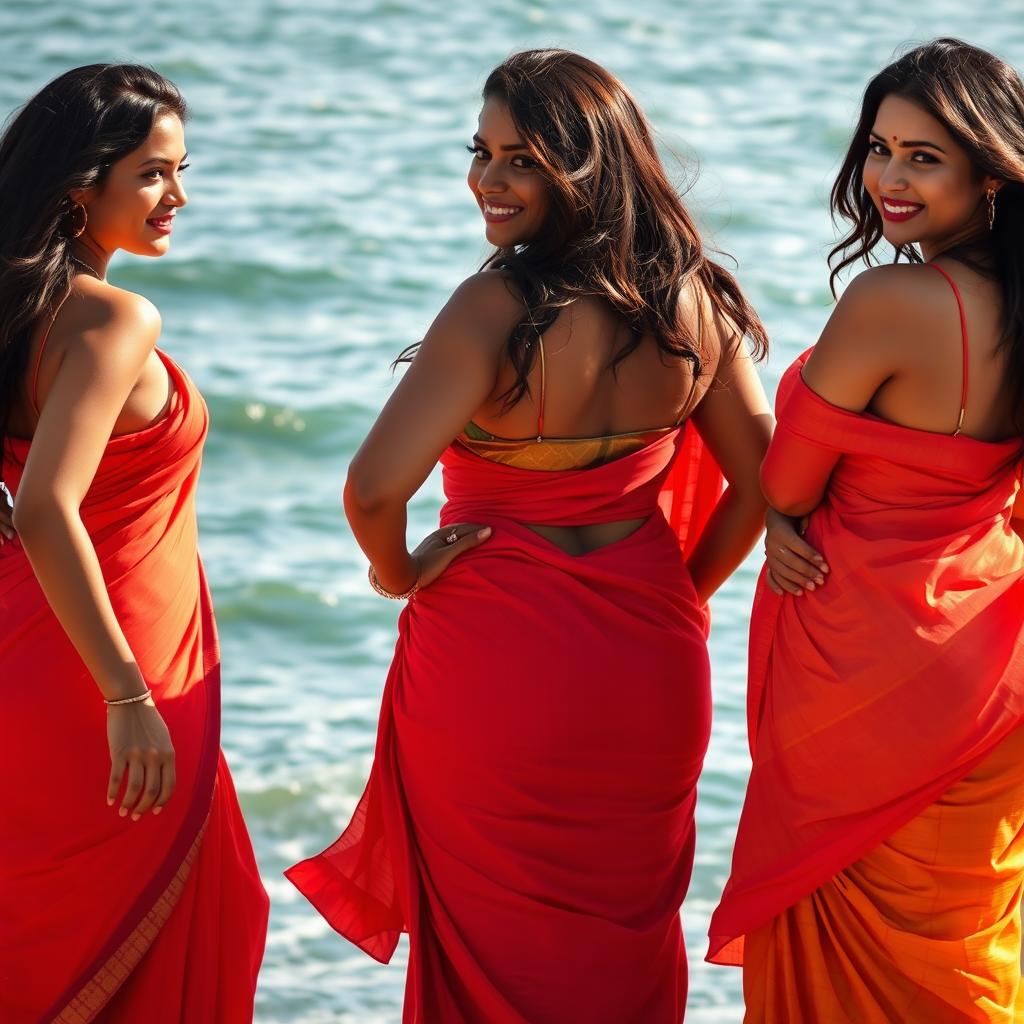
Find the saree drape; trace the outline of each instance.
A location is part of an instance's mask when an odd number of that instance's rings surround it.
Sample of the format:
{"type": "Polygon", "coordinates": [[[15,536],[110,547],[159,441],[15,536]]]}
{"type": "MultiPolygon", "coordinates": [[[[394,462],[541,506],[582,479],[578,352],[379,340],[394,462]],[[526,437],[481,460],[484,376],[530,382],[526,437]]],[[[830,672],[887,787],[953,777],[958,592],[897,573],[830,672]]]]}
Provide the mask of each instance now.
{"type": "Polygon", "coordinates": [[[834,407],[801,380],[802,356],[780,383],[777,428],[762,474],[800,473],[796,449],[838,453],[824,500],[810,517],[806,536],[832,569],[824,586],[799,598],[775,596],[760,579],[751,623],[748,717],[753,762],[728,884],[710,925],[710,961],[743,964],[745,935],[758,962],[744,972],[770,984],[749,994],[748,1021],[844,1021],[849,1008],[858,1022],[1008,1020],[1013,1017],[974,1016],[986,988],[1012,1004],[1016,985],[1024,807],[1019,767],[999,753],[1002,743],[1021,745],[1019,727],[1024,719],[1024,546],[1010,527],[1022,452],[1019,440],[994,443],[915,430],[834,407]]]}
{"type": "Polygon", "coordinates": [[[691,547],[721,493],[721,477],[691,427],[670,433],[640,451],[586,471],[532,471],[494,463],[453,444],[442,457],[446,497],[440,523],[471,521],[493,526],[489,541],[456,560],[438,581],[413,597],[401,616],[397,649],[385,688],[373,771],[350,826],[331,847],[286,873],[336,930],[379,960],[388,961],[403,930],[411,936],[404,1022],[457,1024],[614,1024],[679,1024],[686,997],[686,966],[679,913],[693,864],[695,786],[708,740],[710,707],[705,621],[686,568],[676,523],[691,547]],[[645,524],[624,540],[581,556],[569,556],[522,524],[574,525],[647,517],[645,524]]]}
{"type": "MultiPolygon", "coordinates": [[[[206,406],[186,375],[162,353],[175,390],[167,414],[147,429],[111,439],[80,511],[94,543],[115,612],[173,739],[176,761],[177,789],[159,817],[147,814],[135,824],[105,804],[110,766],[103,703],[88,672],[52,612],[18,541],[0,547],[0,779],[0,1019],[7,1024],[145,1021],[149,1024],[240,1024],[251,1021],[255,980],[264,945],[267,902],[219,743],[220,656],[212,607],[197,549],[194,495],[207,425],[206,406]]],[[[16,498],[29,443],[13,440],[5,454],[3,477],[16,498]]]]}

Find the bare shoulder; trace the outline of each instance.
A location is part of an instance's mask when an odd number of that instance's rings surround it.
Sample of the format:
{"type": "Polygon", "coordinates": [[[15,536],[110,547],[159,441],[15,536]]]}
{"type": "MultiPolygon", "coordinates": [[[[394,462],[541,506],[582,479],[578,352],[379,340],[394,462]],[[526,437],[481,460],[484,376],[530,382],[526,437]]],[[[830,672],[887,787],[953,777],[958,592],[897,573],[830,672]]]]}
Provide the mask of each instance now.
{"type": "Polygon", "coordinates": [[[717,373],[719,366],[731,361],[739,355],[745,355],[742,336],[735,325],[712,301],[707,289],[694,276],[680,290],[679,303],[681,314],[685,323],[692,325],[700,347],[699,353],[703,369],[701,374],[712,377],[717,373]]]}
{"type": "Polygon", "coordinates": [[[819,361],[827,355],[869,361],[895,370],[902,358],[912,353],[916,341],[929,339],[949,321],[950,288],[942,276],[932,268],[922,264],[894,264],[870,268],[854,278],[843,292],[815,349],[814,359],[819,361]]]}
{"type": "Polygon", "coordinates": [[[942,300],[950,294],[949,285],[935,269],[925,264],[891,264],[869,268],[856,276],[845,289],[836,307],[834,317],[858,321],[870,320],[879,328],[887,330],[894,326],[901,328],[920,326],[935,319],[937,302],[940,314],[946,313],[942,300]]]}
{"type": "Polygon", "coordinates": [[[134,356],[153,349],[160,334],[161,320],[159,312],[153,303],[141,295],[95,279],[83,277],[76,278],[71,292],[57,313],[50,336],[68,352],[79,346],[99,354],[134,356]]]}
{"type": "Polygon", "coordinates": [[[474,350],[496,355],[507,340],[509,333],[525,312],[525,305],[510,275],[500,271],[486,270],[473,275],[462,282],[456,289],[433,323],[424,340],[423,348],[433,351],[450,350],[453,355],[469,346],[474,350]]]}
{"type": "Polygon", "coordinates": [[[444,310],[457,314],[478,314],[482,312],[495,319],[516,320],[523,315],[525,308],[523,299],[511,275],[504,271],[496,270],[483,270],[465,279],[455,290],[444,310]]]}

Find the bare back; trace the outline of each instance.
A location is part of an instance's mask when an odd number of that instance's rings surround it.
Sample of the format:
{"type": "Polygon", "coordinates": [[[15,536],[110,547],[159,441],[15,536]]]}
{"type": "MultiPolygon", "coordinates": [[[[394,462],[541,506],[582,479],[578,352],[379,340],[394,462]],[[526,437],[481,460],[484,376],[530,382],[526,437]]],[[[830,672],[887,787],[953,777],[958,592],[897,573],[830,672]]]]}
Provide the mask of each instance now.
{"type": "MultiPolygon", "coordinates": [[[[610,437],[679,425],[699,403],[716,371],[722,345],[715,331],[696,332],[702,341],[701,371],[695,378],[693,362],[662,353],[652,336],[643,337],[637,347],[611,371],[612,360],[631,340],[630,328],[606,301],[587,297],[569,305],[543,336],[543,361],[536,358],[529,378],[530,392],[509,411],[502,408],[501,396],[515,383],[515,373],[506,360],[499,370],[491,396],[474,417],[474,424],[500,438],[532,438],[540,434],[552,439],[610,437]]],[[[526,524],[559,547],[573,554],[582,554],[624,538],[644,523],[644,519],[577,527],[526,524]]],[[[701,320],[695,302],[689,311],[695,325],[701,320]]]]}
{"type": "Polygon", "coordinates": [[[955,431],[964,380],[962,351],[966,345],[967,376],[962,433],[981,440],[998,440],[1014,434],[1009,392],[1006,386],[1008,368],[1005,349],[1000,346],[1003,302],[999,285],[958,262],[947,260],[939,264],[956,285],[956,292],[937,272],[925,270],[913,283],[923,310],[919,329],[908,336],[906,369],[884,384],[870,405],[872,411],[885,418],[921,429],[947,433],[955,431]],[[957,291],[962,304],[964,322],[962,331],[957,291]]]}

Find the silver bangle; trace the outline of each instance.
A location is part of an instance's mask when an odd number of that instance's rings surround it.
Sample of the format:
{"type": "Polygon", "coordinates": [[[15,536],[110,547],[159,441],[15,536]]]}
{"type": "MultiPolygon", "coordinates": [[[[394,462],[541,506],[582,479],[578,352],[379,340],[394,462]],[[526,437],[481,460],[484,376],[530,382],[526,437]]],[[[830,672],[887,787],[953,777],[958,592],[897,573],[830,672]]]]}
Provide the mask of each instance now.
{"type": "Polygon", "coordinates": [[[391,600],[404,600],[413,596],[419,590],[419,578],[413,583],[412,587],[403,593],[396,594],[388,591],[380,584],[377,578],[374,567],[371,565],[368,571],[368,579],[371,587],[375,592],[381,596],[391,600]]]}
{"type": "Polygon", "coordinates": [[[104,703],[108,706],[118,706],[132,704],[142,702],[148,699],[151,695],[151,690],[147,688],[144,693],[134,696],[122,699],[110,700],[104,699],[104,703]]]}

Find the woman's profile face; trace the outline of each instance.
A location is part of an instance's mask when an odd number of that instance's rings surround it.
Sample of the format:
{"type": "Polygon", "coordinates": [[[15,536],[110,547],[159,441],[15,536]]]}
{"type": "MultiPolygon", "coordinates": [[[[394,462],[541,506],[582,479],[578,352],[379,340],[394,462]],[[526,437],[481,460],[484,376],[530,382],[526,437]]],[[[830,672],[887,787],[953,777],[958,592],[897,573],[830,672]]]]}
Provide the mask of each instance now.
{"type": "Polygon", "coordinates": [[[506,105],[495,97],[485,102],[480,114],[478,127],[471,148],[473,156],[468,176],[468,183],[485,220],[485,233],[488,241],[497,247],[510,247],[530,241],[542,229],[550,207],[549,185],[541,168],[518,131],[506,105]]]}
{"type": "Polygon", "coordinates": [[[993,181],[977,172],[965,150],[959,145],[942,123],[914,102],[898,95],[889,95],[880,104],[869,139],[869,151],[863,167],[863,183],[882,218],[884,238],[895,246],[917,243],[937,250],[987,227],[986,189],[993,181]]]}
{"type": "Polygon", "coordinates": [[[181,178],[187,156],[182,122],[174,113],[165,113],[155,118],[150,133],[142,145],[113,164],[102,184],[81,193],[73,193],[72,198],[85,206],[88,220],[84,237],[90,239],[109,255],[119,249],[138,255],[161,256],[169,249],[175,212],[188,202],[181,178]]]}

